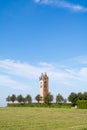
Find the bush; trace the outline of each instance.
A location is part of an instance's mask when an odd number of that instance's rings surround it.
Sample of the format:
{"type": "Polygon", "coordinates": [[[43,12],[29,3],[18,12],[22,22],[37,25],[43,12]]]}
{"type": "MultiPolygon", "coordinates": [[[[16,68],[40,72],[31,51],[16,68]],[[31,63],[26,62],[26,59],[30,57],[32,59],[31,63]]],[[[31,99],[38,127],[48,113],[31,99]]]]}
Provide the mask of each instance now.
{"type": "Polygon", "coordinates": [[[23,103],[8,103],[7,106],[10,107],[42,107],[46,108],[44,107],[48,108],[46,107],[51,108],[71,108],[71,104],[62,104],[52,103],[48,104],[44,103],[40,104],[42,103],[31,103],[27,104],[23,103]]]}
{"type": "Polygon", "coordinates": [[[77,103],[77,107],[81,109],[87,109],[87,100],[78,100],[77,103]]]}

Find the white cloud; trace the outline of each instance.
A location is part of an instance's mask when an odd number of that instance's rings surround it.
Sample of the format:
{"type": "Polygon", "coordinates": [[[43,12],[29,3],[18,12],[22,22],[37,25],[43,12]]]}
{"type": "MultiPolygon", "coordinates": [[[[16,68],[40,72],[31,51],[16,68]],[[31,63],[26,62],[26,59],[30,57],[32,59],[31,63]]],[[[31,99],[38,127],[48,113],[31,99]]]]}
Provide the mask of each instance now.
{"type": "Polygon", "coordinates": [[[39,63],[40,67],[51,69],[55,68],[53,66],[53,65],[45,62],[41,62],[39,63]]]}
{"type": "MultiPolygon", "coordinates": [[[[5,86],[20,88],[25,88],[26,86],[24,82],[22,83],[18,82],[17,80],[13,80],[12,77],[13,76],[15,76],[17,79],[22,78],[29,80],[37,80],[41,73],[43,72],[47,72],[48,76],[49,74],[50,80],[51,81],[56,82],[64,84],[70,85],[70,82],[71,84],[73,80],[73,83],[77,83],[75,82],[80,81],[82,82],[82,80],[87,82],[86,80],[87,78],[87,67],[81,67],[78,69],[72,67],[70,70],[69,66],[67,66],[64,68],[58,67],[57,65],[51,64],[44,62],[40,62],[39,64],[35,65],[31,65],[27,63],[23,63],[21,62],[8,59],[5,60],[0,60],[0,70],[3,74],[4,75],[0,75],[0,86],[5,86]]],[[[73,63],[73,60],[72,61],[73,63]]]]}
{"type": "Polygon", "coordinates": [[[87,81],[87,67],[83,67],[85,68],[81,68],[80,73],[80,75],[84,77],[84,79],[85,77],[87,81]]]}
{"type": "Polygon", "coordinates": [[[3,75],[0,74],[0,87],[8,87],[16,89],[23,90],[27,88],[27,86],[17,81],[12,79],[12,78],[9,77],[11,76],[3,75]]]}
{"type": "Polygon", "coordinates": [[[50,5],[54,5],[54,6],[63,8],[67,8],[71,10],[76,11],[87,12],[87,8],[81,5],[77,4],[70,3],[65,0],[35,0],[36,3],[40,3],[50,5]]]}
{"type": "Polygon", "coordinates": [[[19,76],[27,78],[29,78],[33,77],[33,78],[37,77],[38,74],[40,70],[37,68],[37,73],[36,71],[36,67],[30,65],[26,63],[21,63],[21,62],[7,59],[5,60],[0,61],[0,68],[6,73],[19,76]]]}
{"type": "Polygon", "coordinates": [[[87,66],[87,55],[83,55],[85,56],[78,56],[71,59],[70,60],[69,58],[67,62],[72,62],[76,64],[83,65],[85,65],[86,64],[87,66]]]}

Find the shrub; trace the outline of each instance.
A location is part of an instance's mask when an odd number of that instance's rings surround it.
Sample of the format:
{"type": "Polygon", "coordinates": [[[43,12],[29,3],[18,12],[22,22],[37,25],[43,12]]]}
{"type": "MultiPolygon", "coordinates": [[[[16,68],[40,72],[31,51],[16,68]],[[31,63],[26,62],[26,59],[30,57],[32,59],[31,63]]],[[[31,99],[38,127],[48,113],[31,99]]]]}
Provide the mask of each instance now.
{"type": "Polygon", "coordinates": [[[87,100],[78,100],[77,103],[77,107],[81,109],[87,109],[87,100]]]}

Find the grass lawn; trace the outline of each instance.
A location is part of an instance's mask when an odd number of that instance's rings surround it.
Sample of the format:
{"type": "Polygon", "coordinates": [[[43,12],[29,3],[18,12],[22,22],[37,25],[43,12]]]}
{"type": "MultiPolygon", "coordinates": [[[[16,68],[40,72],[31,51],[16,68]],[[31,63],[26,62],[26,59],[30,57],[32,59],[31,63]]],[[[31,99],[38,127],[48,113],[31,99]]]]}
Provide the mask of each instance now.
{"type": "Polygon", "coordinates": [[[27,108],[21,107],[11,107],[13,108],[7,107],[9,108],[0,108],[0,130],[87,130],[87,110],[77,109],[73,109],[55,108],[31,108],[25,107],[27,108]]]}

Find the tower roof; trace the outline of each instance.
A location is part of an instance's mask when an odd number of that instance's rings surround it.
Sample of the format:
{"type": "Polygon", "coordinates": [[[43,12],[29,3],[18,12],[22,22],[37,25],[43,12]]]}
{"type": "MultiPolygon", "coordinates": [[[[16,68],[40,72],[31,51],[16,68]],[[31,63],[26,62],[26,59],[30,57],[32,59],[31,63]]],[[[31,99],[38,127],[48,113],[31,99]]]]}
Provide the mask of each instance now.
{"type": "Polygon", "coordinates": [[[40,75],[39,80],[41,80],[47,78],[48,80],[48,77],[46,73],[45,71],[45,73],[41,73],[41,77],[40,75]]]}

